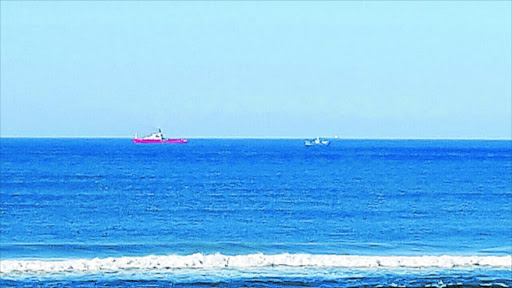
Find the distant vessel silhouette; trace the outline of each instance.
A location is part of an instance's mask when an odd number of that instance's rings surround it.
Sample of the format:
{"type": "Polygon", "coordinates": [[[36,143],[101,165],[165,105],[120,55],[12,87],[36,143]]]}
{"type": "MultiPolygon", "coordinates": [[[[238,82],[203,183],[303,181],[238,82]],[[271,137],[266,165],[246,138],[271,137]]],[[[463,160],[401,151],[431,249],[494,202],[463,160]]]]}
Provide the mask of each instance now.
{"type": "Polygon", "coordinates": [[[152,133],[151,135],[140,138],[137,137],[137,133],[133,139],[133,143],[177,143],[175,144],[184,143],[188,143],[188,140],[184,138],[182,139],[165,139],[163,135],[161,129],[158,130],[160,131],[156,133],[152,133]]]}
{"type": "Polygon", "coordinates": [[[305,140],[305,146],[317,146],[315,145],[322,146],[328,146],[330,143],[330,141],[326,140],[321,140],[318,136],[317,138],[310,140],[305,140]]]}

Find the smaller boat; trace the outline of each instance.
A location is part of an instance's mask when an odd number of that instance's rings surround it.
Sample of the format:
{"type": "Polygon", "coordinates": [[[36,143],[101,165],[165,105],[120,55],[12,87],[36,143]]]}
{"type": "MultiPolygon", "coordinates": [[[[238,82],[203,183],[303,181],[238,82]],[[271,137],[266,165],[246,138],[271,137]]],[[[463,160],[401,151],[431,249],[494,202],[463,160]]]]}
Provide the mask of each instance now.
{"type": "Polygon", "coordinates": [[[305,140],[305,146],[328,146],[330,143],[330,141],[326,140],[321,140],[318,136],[316,139],[310,140],[305,140]]]}
{"type": "Polygon", "coordinates": [[[175,144],[182,143],[188,143],[187,139],[165,139],[162,133],[160,128],[158,133],[154,133],[148,136],[142,138],[138,138],[136,133],[134,138],[133,139],[133,143],[177,143],[175,144]]]}

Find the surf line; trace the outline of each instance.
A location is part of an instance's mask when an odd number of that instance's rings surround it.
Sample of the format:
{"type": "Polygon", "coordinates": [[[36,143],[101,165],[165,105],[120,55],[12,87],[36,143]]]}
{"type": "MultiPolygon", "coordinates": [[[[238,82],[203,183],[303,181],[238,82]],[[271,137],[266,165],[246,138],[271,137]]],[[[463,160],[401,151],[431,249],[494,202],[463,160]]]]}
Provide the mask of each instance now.
{"type": "Polygon", "coordinates": [[[18,260],[14,259],[0,260],[0,274],[27,272],[91,272],[116,271],[138,269],[204,268],[249,268],[281,266],[296,267],[317,267],[376,268],[458,268],[469,267],[512,268],[512,255],[500,256],[373,256],[341,255],[291,254],[286,253],[273,255],[259,254],[238,255],[232,256],[220,254],[203,254],[197,253],[190,255],[178,255],[156,256],[152,255],[140,257],[118,257],[83,259],[64,259],[18,260]]]}

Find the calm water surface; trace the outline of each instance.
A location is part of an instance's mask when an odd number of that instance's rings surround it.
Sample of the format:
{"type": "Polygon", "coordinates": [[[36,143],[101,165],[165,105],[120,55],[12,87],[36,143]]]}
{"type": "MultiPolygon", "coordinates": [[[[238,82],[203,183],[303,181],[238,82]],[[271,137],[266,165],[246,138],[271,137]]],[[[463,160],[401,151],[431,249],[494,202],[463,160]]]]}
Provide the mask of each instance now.
{"type": "MultiPolygon", "coordinates": [[[[333,141],[329,147],[305,147],[302,140],[220,140],[190,139],[188,144],[136,145],[128,139],[17,139],[3,138],[1,142],[1,216],[0,253],[3,261],[70,259],[89,261],[94,258],[144,257],[150,255],[207,255],[217,253],[228,256],[245,256],[256,253],[267,255],[282,254],[378,256],[506,256],[512,254],[512,145],[511,141],[343,140],[333,141]]],[[[26,270],[0,274],[2,285],[85,286],[217,285],[252,286],[360,286],[393,285],[424,286],[442,283],[449,285],[512,285],[511,268],[461,268],[383,269],[291,267],[280,267],[169,269],[114,269],[108,273],[75,271],[73,267],[55,274],[49,267],[38,272],[26,270]]]]}

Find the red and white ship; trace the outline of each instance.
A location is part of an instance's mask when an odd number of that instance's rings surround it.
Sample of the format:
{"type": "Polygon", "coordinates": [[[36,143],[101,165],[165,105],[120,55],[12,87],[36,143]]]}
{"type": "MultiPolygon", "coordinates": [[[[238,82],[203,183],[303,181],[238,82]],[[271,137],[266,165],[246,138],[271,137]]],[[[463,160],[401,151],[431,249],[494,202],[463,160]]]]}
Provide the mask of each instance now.
{"type": "Polygon", "coordinates": [[[188,143],[188,139],[184,138],[180,139],[165,139],[162,133],[160,128],[158,133],[154,133],[148,136],[140,138],[137,137],[137,133],[133,139],[133,143],[172,143],[176,144],[183,143],[188,143]]]}

